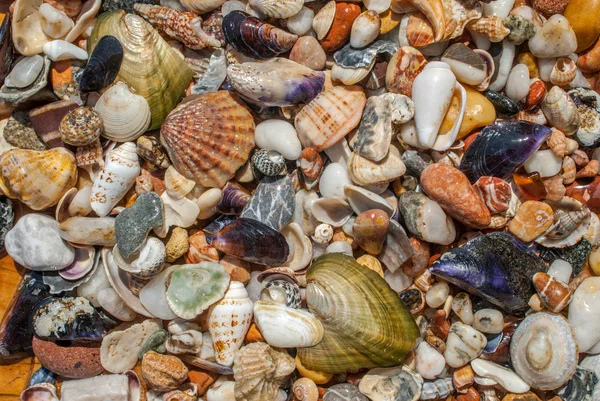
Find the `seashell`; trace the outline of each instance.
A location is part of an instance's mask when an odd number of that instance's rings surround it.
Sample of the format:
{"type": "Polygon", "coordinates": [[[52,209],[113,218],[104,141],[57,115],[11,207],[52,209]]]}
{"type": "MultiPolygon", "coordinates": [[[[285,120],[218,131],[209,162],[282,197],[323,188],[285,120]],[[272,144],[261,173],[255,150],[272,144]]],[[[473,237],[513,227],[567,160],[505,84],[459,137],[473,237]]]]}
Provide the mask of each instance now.
{"type": "Polygon", "coordinates": [[[254,123],[251,114],[242,106],[237,98],[228,91],[221,91],[213,93],[206,93],[180,105],[171,112],[165,121],[161,129],[161,142],[167,151],[176,169],[185,176],[206,187],[222,187],[229,179],[233,178],[235,171],[245,163],[254,145],[254,123]],[[235,124],[222,124],[220,119],[215,119],[214,115],[228,121],[235,121],[235,124]],[[216,153],[221,154],[217,159],[216,153]]]}
{"type": "Polygon", "coordinates": [[[563,158],[567,153],[567,143],[566,138],[563,132],[553,127],[551,133],[547,140],[547,145],[557,157],[563,158]]]}
{"type": "Polygon", "coordinates": [[[103,130],[103,123],[99,114],[94,111],[91,107],[79,107],[69,112],[63,118],[59,127],[62,142],[75,146],[82,146],[89,145],[97,141],[103,130]]]}
{"type": "Polygon", "coordinates": [[[319,224],[315,229],[314,234],[310,237],[317,243],[323,245],[327,245],[332,239],[334,234],[333,229],[330,225],[326,224],[319,224]]]}
{"type": "Polygon", "coordinates": [[[122,82],[118,82],[103,94],[95,105],[95,110],[102,118],[104,125],[104,129],[103,136],[111,140],[119,142],[124,142],[133,141],[145,132],[149,128],[151,121],[150,109],[146,100],[141,96],[132,93],[127,85],[122,82]]]}
{"type": "Polygon", "coordinates": [[[315,383],[311,379],[303,377],[294,382],[292,389],[295,398],[300,401],[317,401],[319,397],[319,391],[315,383]]]}
{"type": "Polygon", "coordinates": [[[284,352],[277,351],[271,348],[268,344],[261,342],[255,342],[242,347],[236,355],[233,368],[235,383],[234,391],[236,400],[245,401],[255,401],[275,399],[278,389],[295,369],[294,359],[284,352]]]}
{"type": "Polygon", "coordinates": [[[166,296],[168,304],[172,311],[181,318],[188,319],[193,319],[217,301],[222,298],[226,291],[229,284],[229,276],[221,264],[209,262],[201,262],[200,264],[188,265],[182,265],[171,271],[166,280],[166,296]]]}
{"type": "Polygon", "coordinates": [[[166,189],[166,191],[171,198],[176,199],[180,199],[184,197],[193,190],[196,184],[194,181],[188,179],[179,173],[173,166],[169,166],[165,173],[164,182],[166,189]]]}
{"type": "Polygon", "coordinates": [[[120,253],[117,244],[113,249],[113,256],[120,269],[126,271],[136,277],[144,279],[152,277],[160,272],[166,259],[166,249],[163,242],[156,238],[149,237],[135,255],[125,259],[120,253]]]}
{"type": "Polygon", "coordinates": [[[64,194],[74,186],[77,180],[77,170],[73,154],[64,148],[57,148],[45,151],[39,151],[19,149],[10,150],[0,157],[1,179],[0,187],[5,195],[12,199],[18,199],[33,210],[43,210],[57,204],[64,194]]]}
{"type": "Polygon", "coordinates": [[[360,15],[353,23],[350,38],[350,45],[355,48],[363,48],[374,42],[379,34],[381,26],[381,20],[377,12],[372,10],[367,10],[360,15]]]}
{"type": "Polygon", "coordinates": [[[560,387],[568,381],[574,373],[578,362],[578,352],[574,337],[573,330],[564,317],[559,315],[542,312],[538,312],[528,316],[520,323],[511,339],[510,350],[512,365],[515,371],[519,376],[533,387],[540,390],[552,390],[560,387]]]}
{"type": "Polygon", "coordinates": [[[425,57],[415,48],[408,46],[403,46],[394,55],[388,64],[386,72],[386,87],[389,92],[398,93],[412,98],[412,89],[414,80],[421,72],[427,63],[425,57]]]}
{"type": "Polygon", "coordinates": [[[225,41],[241,54],[247,57],[259,59],[268,59],[291,50],[293,46],[298,39],[298,36],[285,31],[251,16],[241,11],[235,10],[225,16],[223,22],[223,30],[225,41]]]}
{"type": "Polygon", "coordinates": [[[81,9],[76,19],[74,27],[70,31],[64,39],[68,42],[73,42],[81,35],[92,26],[95,21],[95,18],[100,8],[102,2],[98,0],[94,0],[92,1],[86,1],[81,7],[81,9]]]}
{"type": "Polygon", "coordinates": [[[534,153],[544,142],[552,131],[547,127],[523,121],[500,120],[484,128],[467,149],[461,161],[460,168],[467,176],[472,183],[482,176],[494,176],[506,179],[534,153]]]}
{"type": "Polygon", "coordinates": [[[45,3],[40,5],[39,10],[41,27],[44,33],[51,38],[58,39],[64,38],[73,27],[74,23],[72,19],[68,17],[65,13],[55,8],[49,4],[45,3]]]}
{"type": "Polygon", "coordinates": [[[91,195],[91,205],[93,210],[101,217],[107,216],[110,212],[133,185],[140,171],[140,168],[135,144],[131,142],[127,142],[115,149],[108,154],[106,164],[94,182],[91,195]]]}
{"type": "MultiPolygon", "coordinates": [[[[445,378],[437,379],[433,381],[427,381],[423,383],[421,395],[421,400],[433,400],[447,397],[453,393],[454,389],[451,376],[445,378]]],[[[494,401],[492,400],[484,400],[487,401],[494,401]]]]}
{"type": "Polygon", "coordinates": [[[554,223],[544,234],[545,237],[552,239],[563,239],[568,236],[587,219],[590,217],[590,210],[586,208],[581,210],[567,211],[560,209],[555,211],[555,216],[554,223]]]}
{"type": "Polygon", "coordinates": [[[236,353],[242,345],[245,336],[252,322],[252,302],[248,297],[248,293],[241,282],[231,281],[227,290],[223,298],[211,307],[208,314],[208,320],[209,330],[215,351],[215,358],[218,363],[225,366],[232,366],[236,353]]]}
{"type": "Polygon", "coordinates": [[[286,280],[278,279],[272,279],[266,283],[260,293],[260,300],[265,301],[274,302],[288,307],[294,309],[299,309],[301,302],[300,290],[297,284],[286,280]]]}
{"type": "Polygon", "coordinates": [[[195,0],[182,0],[181,4],[184,8],[197,14],[204,14],[215,10],[221,7],[225,2],[225,0],[201,0],[203,1],[195,0]]]}
{"type": "Polygon", "coordinates": [[[313,315],[303,310],[295,309],[286,306],[275,302],[262,300],[254,303],[254,318],[257,325],[269,345],[280,348],[312,347],[320,342],[323,336],[324,330],[320,321],[313,315]]]}
{"type": "Polygon", "coordinates": [[[175,319],[178,317],[170,308],[167,301],[166,294],[167,287],[165,283],[173,270],[174,270],[179,266],[175,265],[164,269],[150,280],[146,284],[141,290],[139,294],[139,299],[144,308],[160,319],[169,320],[175,319]]]}
{"type": "Polygon", "coordinates": [[[312,26],[317,35],[317,39],[320,41],[324,39],[327,34],[330,30],[332,26],[336,12],[336,1],[330,1],[318,11],[313,20],[312,26]]]}
{"type": "Polygon", "coordinates": [[[447,48],[440,61],[447,63],[459,82],[460,82],[470,85],[480,85],[486,79],[488,70],[486,62],[474,51],[462,43],[456,43],[447,48]]]}
{"type": "MultiPolygon", "coordinates": [[[[411,400],[418,400],[423,382],[423,378],[416,372],[405,366],[393,368],[379,368],[371,369],[361,380],[359,384],[359,389],[361,393],[367,395],[371,399],[381,399],[380,397],[388,395],[394,399],[411,400]],[[384,388],[386,383],[392,382],[397,384],[390,388],[384,388]]],[[[353,400],[362,401],[362,399],[356,398],[352,398],[353,400]]]]}
{"type": "Polygon", "coordinates": [[[408,42],[413,46],[418,47],[424,47],[434,43],[435,41],[435,35],[432,24],[428,21],[426,16],[421,12],[415,12],[410,15],[408,19],[408,24],[406,28],[406,34],[408,42]]]}
{"type": "MultiPolygon", "coordinates": [[[[39,93],[47,86],[51,60],[47,56],[42,57],[38,55],[37,56],[25,57],[18,62],[13,68],[10,74],[6,78],[3,85],[0,90],[0,99],[9,104],[15,106],[25,102],[39,93]],[[28,87],[18,88],[14,86],[17,85],[27,83],[28,87]],[[30,65],[32,64],[38,65],[37,67],[30,65]],[[38,75],[35,74],[39,71],[38,75]]],[[[43,92],[40,94],[40,98],[47,97],[43,92]]]]}
{"type": "Polygon", "coordinates": [[[229,181],[223,189],[223,195],[217,207],[219,213],[231,215],[239,215],[250,199],[250,195],[248,191],[237,183],[229,181]]]}
{"type": "Polygon", "coordinates": [[[435,202],[420,193],[409,191],[402,194],[399,199],[399,207],[407,228],[411,233],[420,239],[430,242],[444,245],[453,242],[456,236],[456,230],[452,219],[446,215],[440,206],[435,202]]]}
{"type": "Polygon", "coordinates": [[[548,93],[541,106],[542,109],[551,126],[560,130],[567,135],[574,133],[579,128],[580,122],[580,117],[575,104],[565,91],[555,85],[548,93]]]}
{"type": "Polygon", "coordinates": [[[470,363],[477,376],[486,379],[490,379],[499,385],[508,392],[521,393],[529,392],[530,386],[511,370],[500,365],[481,359],[477,358],[470,363]]]}
{"type": "Polygon", "coordinates": [[[298,224],[292,222],[282,228],[281,232],[284,236],[288,244],[290,257],[282,265],[288,267],[294,271],[298,271],[303,269],[309,265],[312,259],[312,244],[309,238],[304,235],[301,228],[298,224]]]}
{"type": "Polygon", "coordinates": [[[510,184],[500,178],[481,176],[474,185],[475,188],[491,213],[500,213],[508,210],[512,194],[510,184]]]}
{"type": "Polygon", "coordinates": [[[495,43],[500,42],[508,36],[511,32],[503,23],[502,19],[499,17],[494,15],[481,18],[466,25],[470,31],[481,34],[488,38],[490,41],[495,43]]]}
{"type": "Polygon", "coordinates": [[[6,77],[4,82],[7,87],[19,89],[27,88],[29,86],[33,84],[44,71],[44,57],[37,55],[30,57],[25,57],[18,61],[10,72],[6,77]]]}
{"type": "Polygon", "coordinates": [[[307,271],[307,304],[309,309],[322,323],[325,331],[322,341],[314,347],[298,349],[298,355],[304,367],[313,370],[334,373],[378,366],[396,366],[408,350],[413,348],[418,332],[417,327],[398,297],[377,273],[359,264],[351,257],[341,254],[332,253],[319,257],[307,271]],[[338,317],[349,313],[354,317],[356,324],[349,325],[338,317]],[[377,293],[377,303],[373,303],[375,293],[377,293]],[[369,324],[360,324],[363,320],[369,324]],[[381,346],[374,347],[375,342],[381,346]]]}
{"type": "Polygon", "coordinates": [[[380,162],[374,162],[356,154],[352,153],[348,162],[348,173],[353,182],[358,185],[367,185],[391,182],[401,176],[406,172],[406,167],[402,161],[398,150],[393,146],[391,146],[387,155],[380,162]]]}
{"type": "Polygon", "coordinates": [[[336,63],[343,67],[348,68],[372,67],[375,63],[377,55],[386,54],[392,57],[398,49],[396,42],[385,40],[380,40],[364,49],[356,49],[348,44],[334,54],[334,59],[336,63]]]}
{"type": "Polygon", "coordinates": [[[97,45],[91,55],[86,66],[79,79],[79,90],[82,92],[88,92],[99,91],[111,85],[114,81],[119,71],[123,58],[124,51],[119,40],[112,36],[106,35],[100,39],[97,45]]]}
{"type": "Polygon", "coordinates": [[[95,27],[87,42],[88,53],[92,53],[103,36],[110,35],[115,37],[122,45],[124,54],[123,60],[116,79],[124,82],[134,90],[136,94],[145,98],[150,108],[152,119],[149,129],[157,129],[171,110],[176,106],[192,78],[193,73],[178,53],[165,42],[154,28],[141,17],[133,14],[127,14],[123,11],[113,11],[101,15],[96,22],[95,27]]]}
{"type": "Polygon", "coordinates": [[[11,25],[12,37],[15,48],[18,52],[24,56],[32,56],[41,53],[44,44],[52,40],[52,38],[46,35],[42,28],[42,15],[39,8],[43,4],[43,0],[21,0],[15,3],[12,12],[11,25]]]}
{"type": "Polygon", "coordinates": [[[323,169],[324,162],[323,159],[317,151],[313,148],[308,147],[308,148],[303,149],[297,161],[297,165],[300,169],[306,185],[312,186],[311,187],[306,189],[310,189],[316,184],[319,177],[323,169]]]}
{"type": "Polygon", "coordinates": [[[251,162],[254,168],[260,173],[270,177],[287,173],[286,168],[285,160],[279,152],[272,150],[262,149],[255,152],[251,159],[251,162]]]}
{"type": "Polygon", "coordinates": [[[170,164],[168,157],[156,138],[152,136],[141,136],[136,140],[138,156],[145,160],[149,170],[169,168],[170,164]]]}
{"type": "Polygon", "coordinates": [[[56,389],[54,385],[50,383],[41,383],[34,385],[30,386],[21,393],[20,398],[21,401],[58,401],[59,399],[56,393],[56,389]]]}
{"type": "Polygon", "coordinates": [[[312,147],[319,152],[330,147],[346,135],[359,124],[362,112],[366,103],[366,98],[362,90],[352,87],[347,89],[339,86],[325,91],[320,94],[301,110],[295,118],[295,125],[300,141],[304,147],[312,147]]]}
{"type": "Polygon", "coordinates": [[[369,67],[350,68],[343,67],[337,64],[333,64],[331,71],[331,79],[333,80],[342,82],[345,85],[353,85],[358,83],[368,76],[372,69],[372,65],[367,66],[369,67]]]}
{"type": "Polygon", "coordinates": [[[253,9],[269,17],[286,19],[294,16],[302,9],[304,2],[303,0],[252,0],[248,3],[253,9]]]}
{"type": "Polygon", "coordinates": [[[590,370],[582,368],[578,366],[576,369],[574,374],[570,380],[562,387],[555,390],[555,393],[559,395],[564,401],[587,400],[592,399],[595,387],[598,382],[598,378],[594,372],[590,370]]]}
{"type": "Polygon", "coordinates": [[[275,58],[264,62],[258,63],[249,62],[238,65],[232,64],[228,67],[227,73],[231,86],[242,96],[259,105],[272,106],[283,106],[302,103],[308,103],[318,95],[323,89],[325,78],[324,74],[283,58],[275,58]]]}
{"type": "Polygon", "coordinates": [[[577,67],[574,61],[567,57],[560,57],[557,61],[552,70],[550,77],[550,82],[555,85],[562,86],[568,85],[575,77],[577,73],[577,67]]]}
{"type": "MultiPolygon", "coordinates": [[[[75,258],[73,263],[66,268],[58,272],[59,276],[66,280],[75,281],[82,279],[96,267],[98,260],[96,257],[96,252],[94,247],[85,247],[83,248],[75,248],[75,258]]],[[[84,281],[79,281],[78,284],[82,284],[84,281]]]]}
{"type": "Polygon", "coordinates": [[[328,224],[334,227],[341,227],[349,220],[353,213],[352,209],[347,202],[336,197],[324,197],[315,200],[312,204],[312,214],[320,222],[328,224]]]}
{"type": "Polygon", "coordinates": [[[127,306],[115,290],[111,288],[106,288],[108,289],[104,289],[98,293],[98,301],[101,307],[112,316],[122,321],[133,321],[137,316],[136,312],[127,306]]]}
{"type": "Polygon", "coordinates": [[[434,41],[438,42],[444,39],[447,21],[442,0],[410,0],[411,3],[419,10],[423,13],[431,24],[434,32],[434,41]]]}
{"type": "Polygon", "coordinates": [[[87,52],[79,47],[73,44],[63,40],[54,40],[49,42],[44,43],[43,47],[43,51],[46,56],[53,61],[57,61],[70,59],[74,59],[87,60],[88,56],[87,52]]]}

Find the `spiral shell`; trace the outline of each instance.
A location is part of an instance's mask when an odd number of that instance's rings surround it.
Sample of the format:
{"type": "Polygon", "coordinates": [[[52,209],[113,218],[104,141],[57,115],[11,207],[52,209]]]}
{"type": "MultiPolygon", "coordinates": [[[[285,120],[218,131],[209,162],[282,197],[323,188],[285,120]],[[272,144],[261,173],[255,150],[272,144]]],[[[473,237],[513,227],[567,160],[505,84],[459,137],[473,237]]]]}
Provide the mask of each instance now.
{"type": "Polygon", "coordinates": [[[203,186],[221,188],[233,177],[237,169],[246,162],[254,145],[254,121],[252,116],[242,105],[236,95],[228,91],[219,91],[201,95],[181,104],[169,114],[161,128],[161,142],[167,151],[172,162],[179,172],[203,186]]]}
{"type": "Polygon", "coordinates": [[[272,150],[264,149],[260,149],[252,156],[251,160],[253,167],[261,173],[267,176],[276,176],[281,174],[286,171],[286,167],[285,160],[279,152],[272,150]]]}
{"type": "Polygon", "coordinates": [[[83,146],[88,145],[96,141],[99,137],[103,129],[103,123],[99,114],[90,107],[79,107],[69,112],[61,121],[59,128],[62,142],[75,146],[83,146]]]}
{"type": "Polygon", "coordinates": [[[287,307],[294,308],[299,308],[301,304],[301,299],[300,290],[297,284],[284,280],[272,280],[266,284],[260,294],[260,299],[262,300],[271,301],[286,305],[287,307]]]}
{"type": "Polygon", "coordinates": [[[468,24],[467,28],[473,32],[481,34],[485,36],[492,42],[500,42],[510,34],[510,29],[506,28],[503,23],[501,18],[497,16],[487,16],[489,17],[484,17],[477,20],[468,24]]]}
{"type": "Polygon", "coordinates": [[[548,93],[541,105],[541,108],[550,125],[553,127],[558,129],[567,135],[573,134],[580,127],[580,115],[576,105],[567,93],[558,86],[554,86],[548,93]]]}
{"type": "Polygon", "coordinates": [[[294,395],[294,399],[298,401],[317,401],[319,398],[319,392],[315,382],[308,378],[304,377],[295,381],[292,388],[292,391],[294,395]]]}
{"type": "Polygon", "coordinates": [[[567,156],[563,159],[562,167],[563,171],[562,177],[563,175],[563,184],[568,185],[574,182],[576,177],[576,165],[574,160],[571,157],[567,156]]]}
{"type": "Polygon", "coordinates": [[[252,8],[269,17],[287,19],[297,14],[303,6],[305,0],[250,0],[249,3],[252,8]]]}
{"type": "Polygon", "coordinates": [[[546,238],[555,239],[562,239],[566,237],[571,233],[583,222],[591,215],[589,209],[585,208],[585,209],[573,211],[567,211],[560,209],[554,211],[554,223],[544,235],[546,238]]]}
{"type": "Polygon", "coordinates": [[[552,128],[552,131],[546,142],[548,146],[553,152],[557,156],[563,158],[567,153],[567,142],[566,137],[563,132],[555,128],[552,128]]]}
{"type": "Polygon", "coordinates": [[[320,9],[313,19],[312,26],[317,35],[317,39],[320,41],[325,37],[331,28],[333,23],[336,11],[336,2],[333,0],[328,2],[325,6],[320,9]]]}
{"type": "Polygon", "coordinates": [[[560,57],[552,69],[550,76],[550,82],[555,85],[562,86],[568,85],[576,77],[577,73],[577,66],[574,61],[567,57],[560,57]]]}

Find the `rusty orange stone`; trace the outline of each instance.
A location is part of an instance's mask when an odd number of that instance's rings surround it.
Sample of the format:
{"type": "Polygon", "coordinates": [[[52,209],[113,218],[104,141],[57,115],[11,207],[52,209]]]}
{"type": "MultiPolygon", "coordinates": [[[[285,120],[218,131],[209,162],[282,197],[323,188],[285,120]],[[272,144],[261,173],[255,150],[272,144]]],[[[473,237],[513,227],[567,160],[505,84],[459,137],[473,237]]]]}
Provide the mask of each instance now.
{"type": "Polygon", "coordinates": [[[600,212],[600,177],[597,176],[594,180],[590,183],[583,184],[576,181],[572,184],[566,189],[566,195],[575,199],[583,203],[594,212],[596,213],[600,212]]]}
{"type": "Polygon", "coordinates": [[[260,331],[256,325],[256,324],[252,323],[245,337],[245,341],[246,343],[257,342],[265,342],[265,340],[260,331]]]}
{"type": "Polygon", "coordinates": [[[215,382],[219,375],[209,371],[201,370],[195,370],[197,369],[189,371],[188,376],[190,382],[196,384],[198,387],[198,396],[203,396],[210,386],[215,382]]]}
{"type": "Polygon", "coordinates": [[[334,20],[330,29],[326,36],[320,42],[322,47],[325,52],[335,52],[344,46],[349,39],[353,22],[360,15],[361,11],[360,7],[357,4],[340,2],[336,4],[336,10],[334,20]]]}
{"type": "Polygon", "coordinates": [[[206,236],[202,231],[198,231],[189,237],[189,248],[188,252],[185,257],[186,264],[195,264],[199,263],[203,261],[219,261],[218,251],[212,246],[207,243],[206,236]]]}
{"type": "Polygon", "coordinates": [[[526,98],[526,109],[531,110],[541,104],[545,97],[547,93],[547,89],[545,84],[542,80],[538,80],[533,82],[530,87],[529,92],[526,98]]]}

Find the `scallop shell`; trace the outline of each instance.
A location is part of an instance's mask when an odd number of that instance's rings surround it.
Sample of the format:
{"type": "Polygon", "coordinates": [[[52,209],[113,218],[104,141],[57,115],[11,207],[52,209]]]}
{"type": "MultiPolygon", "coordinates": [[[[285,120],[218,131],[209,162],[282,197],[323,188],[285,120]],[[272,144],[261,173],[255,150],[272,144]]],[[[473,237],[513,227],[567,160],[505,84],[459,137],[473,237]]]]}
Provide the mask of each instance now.
{"type": "Polygon", "coordinates": [[[336,11],[336,2],[332,0],[328,2],[325,6],[320,9],[313,19],[312,26],[317,35],[317,39],[320,41],[325,37],[331,28],[333,23],[336,11]]]}
{"type": "Polygon", "coordinates": [[[100,115],[91,108],[92,107],[80,107],[70,111],[61,121],[59,128],[62,142],[75,146],[83,146],[91,144],[98,140],[103,129],[103,123],[100,115]]]}
{"type": "Polygon", "coordinates": [[[121,10],[104,13],[98,17],[95,27],[87,41],[88,54],[91,54],[102,37],[108,35],[116,37],[123,47],[124,57],[116,80],[124,81],[128,85],[139,95],[145,98],[150,108],[152,118],[149,129],[157,129],[168,114],[180,100],[193,77],[193,72],[182,57],[162,39],[158,32],[140,16],[132,14],[127,14],[121,10]]]}
{"type": "Polygon", "coordinates": [[[486,16],[470,23],[467,26],[468,29],[473,32],[478,33],[487,37],[490,41],[495,43],[500,42],[509,35],[511,31],[506,27],[504,25],[501,18],[497,16],[486,16]]]}
{"type": "Polygon", "coordinates": [[[223,5],[227,0],[181,0],[181,5],[186,9],[194,12],[198,14],[204,14],[212,11],[217,9],[223,5]]]}
{"type": "Polygon", "coordinates": [[[111,140],[118,142],[126,142],[134,140],[146,132],[150,125],[151,121],[151,110],[145,98],[131,92],[127,84],[123,82],[117,82],[116,84],[103,93],[95,106],[95,110],[102,118],[104,125],[104,129],[103,136],[111,140]]]}
{"type": "Polygon", "coordinates": [[[573,376],[578,363],[578,351],[572,328],[565,318],[561,315],[543,312],[539,312],[527,316],[519,325],[513,335],[510,344],[510,352],[512,367],[519,376],[534,388],[541,390],[551,390],[561,387],[573,376]]]}
{"type": "Polygon", "coordinates": [[[580,116],[577,107],[571,98],[564,90],[557,86],[553,86],[548,93],[541,105],[541,108],[548,121],[551,126],[558,129],[567,135],[569,135],[577,131],[580,125],[580,116]]]}
{"type": "Polygon", "coordinates": [[[248,293],[241,282],[235,281],[231,281],[227,290],[223,298],[211,307],[208,316],[208,324],[210,333],[215,351],[215,358],[218,363],[225,366],[230,366],[233,364],[235,355],[242,345],[246,334],[250,327],[253,315],[252,302],[248,297],[248,293]]]}
{"type": "Polygon", "coordinates": [[[359,124],[366,101],[366,97],[361,89],[354,87],[344,88],[339,85],[320,94],[301,110],[295,118],[295,125],[300,141],[304,147],[312,147],[319,151],[329,148],[343,138],[359,124]]]}
{"type": "Polygon", "coordinates": [[[550,82],[555,85],[562,86],[568,85],[572,81],[574,80],[577,74],[577,66],[574,61],[567,57],[560,57],[552,69],[550,76],[550,82]]]}
{"type": "Polygon", "coordinates": [[[179,172],[203,186],[221,188],[233,177],[237,169],[241,167],[248,159],[250,152],[254,146],[254,121],[252,116],[242,105],[236,95],[228,91],[221,91],[213,93],[206,93],[181,104],[169,114],[161,129],[161,142],[169,154],[171,160],[179,172]]]}
{"type": "Polygon", "coordinates": [[[0,158],[0,190],[11,199],[17,199],[34,210],[43,210],[57,204],[66,192],[76,185],[78,175],[75,158],[71,152],[64,148],[56,148],[46,151],[39,151],[20,149],[13,149],[3,154],[0,158]]]}
{"type": "Polygon", "coordinates": [[[300,11],[304,4],[304,0],[250,0],[249,4],[252,8],[269,17],[286,19],[296,15],[300,11]]]}
{"type": "Polygon", "coordinates": [[[41,53],[44,44],[51,41],[53,39],[46,35],[42,28],[40,7],[43,3],[43,0],[17,0],[12,7],[12,13],[11,24],[13,42],[16,50],[21,54],[25,56],[32,56],[41,53]]]}
{"type": "Polygon", "coordinates": [[[323,325],[315,316],[310,313],[303,310],[294,309],[278,303],[270,301],[256,301],[254,304],[254,318],[257,326],[268,344],[274,347],[281,348],[294,348],[311,347],[316,345],[322,340],[324,333],[323,325]]]}
{"type": "Polygon", "coordinates": [[[388,153],[380,162],[374,162],[353,152],[348,160],[348,173],[352,181],[356,184],[362,186],[385,183],[390,182],[402,176],[406,171],[406,167],[402,161],[398,149],[391,145],[388,153]]]}

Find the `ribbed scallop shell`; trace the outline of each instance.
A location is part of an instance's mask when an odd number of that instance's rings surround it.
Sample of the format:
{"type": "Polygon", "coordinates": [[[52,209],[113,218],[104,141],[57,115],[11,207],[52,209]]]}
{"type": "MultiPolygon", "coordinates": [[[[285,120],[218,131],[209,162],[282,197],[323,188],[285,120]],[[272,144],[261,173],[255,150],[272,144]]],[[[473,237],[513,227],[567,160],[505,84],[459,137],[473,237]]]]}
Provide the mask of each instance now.
{"type": "Polygon", "coordinates": [[[312,26],[315,31],[317,35],[317,40],[322,40],[327,34],[331,28],[333,23],[336,11],[336,1],[329,1],[315,16],[312,23],[312,26]]]}
{"type": "Polygon", "coordinates": [[[500,42],[506,37],[510,34],[510,29],[506,28],[503,23],[501,18],[497,16],[488,16],[472,22],[467,25],[468,29],[474,32],[479,33],[486,36],[491,42],[500,42]]]}
{"type": "Polygon", "coordinates": [[[360,186],[390,182],[406,173],[406,168],[401,159],[398,149],[391,145],[388,153],[380,162],[375,162],[353,153],[348,160],[348,173],[353,182],[360,186]]]}
{"type": "Polygon", "coordinates": [[[219,91],[194,97],[180,105],[169,114],[161,128],[161,142],[169,154],[171,160],[179,172],[203,186],[220,188],[233,177],[237,169],[246,162],[254,145],[254,123],[252,115],[243,107],[236,95],[228,91],[219,91]]]}
{"type": "Polygon", "coordinates": [[[304,0],[250,0],[249,3],[252,7],[254,9],[269,17],[286,19],[296,15],[301,9],[304,3],[304,0]]]}
{"type": "Polygon", "coordinates": [[[65,148],[56,148],[46,151],[39,151],[20,149],[14,149],[4,153],[0,159],[0,190],[10,198],[17,199],[34,210],[43,210],[55,205],[59,202],[63,195],[77,183],[77,168],[73,154],[65,148]]]}
{"type": "Polygon", "coordinates": [[[95,106],[95,110],[102,118],[104,125],[104,131],[103,136],[111,140],[118,142],[125,142],[134,140],[146,132],[150,125],[151,121],[151,113],[149,105],[145,98],[131,92],[126,83],[118,82],[102,94],[95,106]]]}
{"type": "Polygon", "coordinates": [[[304,147],[312,147],[319,151],[326,149],[338,142],[357,126],[360,121],[366,102],[366,95],[359,88],[345,88],[341,86],[337,86],[329,90],[322,92],[299,112],[295,119],[295,125],[300,141],[304,147]]]}
{"type": "Polygon", "coordinates": [[[198,14],[203,14],[215,10],[220,7],[224,4],[226,0],[180,0],[183,7],[190,11],[192,11],[198,14]]]}
{"type": "Polygon", "coordinates": [[[109,35],[116,37],[123,47],[124,55],[120,70],[115,80],[122,80],[133,89],[135,93],[145,98],[150,108],[152,117],[150,129],[157,129],[171,110],[177,105],[192,79],[194,73],[177,51],[170,47],[167,43],[153,27],[140,16],[132,14],[127,14],[122,10],[100,14],[98,18],[93,31],[87,42],[88,54],[91,54],[102,36],[109,35]]]}

